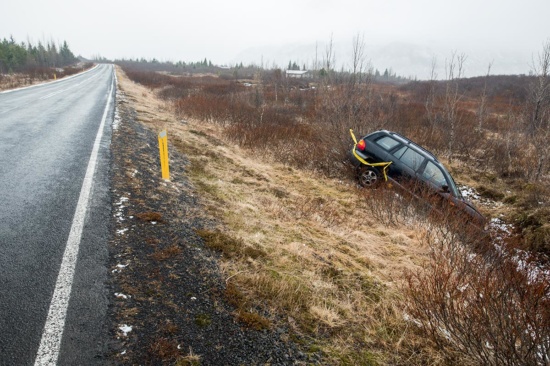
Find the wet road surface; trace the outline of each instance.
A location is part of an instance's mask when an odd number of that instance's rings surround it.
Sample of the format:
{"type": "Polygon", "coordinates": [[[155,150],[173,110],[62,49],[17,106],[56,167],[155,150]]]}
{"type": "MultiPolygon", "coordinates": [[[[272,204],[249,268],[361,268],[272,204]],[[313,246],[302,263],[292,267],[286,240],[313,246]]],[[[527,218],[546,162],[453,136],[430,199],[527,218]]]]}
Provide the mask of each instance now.
{"type": "Polygon", "coordinates": [[[56,359],[59,365],[101,363],[103,324],[107,304],[104,283],[106,276],[108,221],[110,215],[108,170],[111,127],[113,112],[114,78],[112,65],[100,65],[92,70],[66,80],[0,94],[0,365],[22,365],[47,364],[56,359]],[[59,284],[59,276],[70,292],[67,309],[53,315],[54,321],[44,329],[50,312],[54,290],[59,284]],[[75,258],[71,278],[59,274],[71,239],[75,258]],[[90,179],[90,193],[82,198],[86,173],[90,179]],[[42,358],[36,357],[42,340],[42,358]],[[89,162],[95,146],[96,160],[89,162]]]}

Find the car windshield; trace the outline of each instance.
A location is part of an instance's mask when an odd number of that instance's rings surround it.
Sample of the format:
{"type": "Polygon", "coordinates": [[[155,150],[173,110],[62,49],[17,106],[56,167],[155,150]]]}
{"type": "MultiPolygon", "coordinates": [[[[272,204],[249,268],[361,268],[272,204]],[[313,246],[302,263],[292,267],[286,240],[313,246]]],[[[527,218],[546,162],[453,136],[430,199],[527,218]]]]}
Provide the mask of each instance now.
{"type": "Polygon", "coordinates": [[[454,180],[450,174],[449,175],[449,189],[453,196],[454,196],[458,198],[463,199],[463,197],[461,193],[458,189],[454,180]]]}

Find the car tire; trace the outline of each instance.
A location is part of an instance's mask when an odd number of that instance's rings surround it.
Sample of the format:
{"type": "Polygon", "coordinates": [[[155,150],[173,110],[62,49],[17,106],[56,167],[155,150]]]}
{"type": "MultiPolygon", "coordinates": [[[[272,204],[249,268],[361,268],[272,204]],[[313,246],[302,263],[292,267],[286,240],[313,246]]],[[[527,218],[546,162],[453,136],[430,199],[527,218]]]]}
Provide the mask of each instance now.
{"type": "Polygon", "coordinates": [[[372,167],[365,166],[358,169],[358,181],[360,186],[367,188],[375,188],[380,184],[381,180],[381,176],[379,172],[376,168],[372,167]]]}

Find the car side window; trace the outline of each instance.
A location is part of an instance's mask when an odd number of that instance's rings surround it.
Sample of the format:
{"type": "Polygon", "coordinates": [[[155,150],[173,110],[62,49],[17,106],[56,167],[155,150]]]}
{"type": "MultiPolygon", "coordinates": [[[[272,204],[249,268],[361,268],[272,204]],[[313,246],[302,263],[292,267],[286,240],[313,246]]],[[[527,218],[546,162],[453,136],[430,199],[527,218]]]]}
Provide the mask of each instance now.
{"type": "Polygon", "coordinates": [[[448,184],[443,173],[442,172],[440,168],[430,161],[429,161],[426,166],[422,175],[425,179],[431,182],[437,186],[437,187],[441,187],[448,184]]]}
{"type": "Polygon", "coordinates": [[[397,146],[399,143],[398,141],[388,136],[384,136],[384,137],[377,139],[376,142],[379,145],[384,149],[387,151],[388,151],[397,146]]]}
{"type": "Polygon", "coordinates": [[[398,159],[400,159],[403,154],[408,148],[407,146],[403,146],[400,148],[392,154],[398,159]]]}
{"type": "Polygon", "coordinates": [[[415,171],[419,168],[425,158],[422,155],[415,151],[409,148],[408,148],[399,159],[402,162],[410,168],[414,170],[415,171]]]}

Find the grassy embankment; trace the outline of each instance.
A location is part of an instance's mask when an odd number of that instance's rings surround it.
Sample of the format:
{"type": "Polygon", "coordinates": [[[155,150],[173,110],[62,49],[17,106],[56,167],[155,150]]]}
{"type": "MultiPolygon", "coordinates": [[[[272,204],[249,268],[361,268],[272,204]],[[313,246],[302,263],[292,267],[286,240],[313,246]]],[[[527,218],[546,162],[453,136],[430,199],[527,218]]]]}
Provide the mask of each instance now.
{"type": "Polygon", "coordinates": [[[269,152],[253,154],[224,138],[223,128],[216,124],[193,119],[177,120],[169,103],[159,100],[153,91],[130,81],[118,70],[120,86],[135,104],[140,120],[155,130],[168,129],[170,146],[186,154],[191,163],[188,173],[202,199],[206,213],[219,220],[219,227],[207,228],[201,233],[207,244],[223,253],[222,267],[226,276],[228,300],[238,309],[236,314],[243,322],[260,327],[283,321],[297,333],[313,340],[314,348],[319,347],[333,359],[345,363],[398,362],[404,354],[415,358],[413,350],[423,340],[413,335],[414,329],[403,319],[399,288],[404,270],[417,266],[426,250],[416,238],[422,234],[410,226],[398,229],[380,223],[370,215],[368,202],[350,179],[328,179],[314,173],[302,171],[273,161],[269,152]]]}

